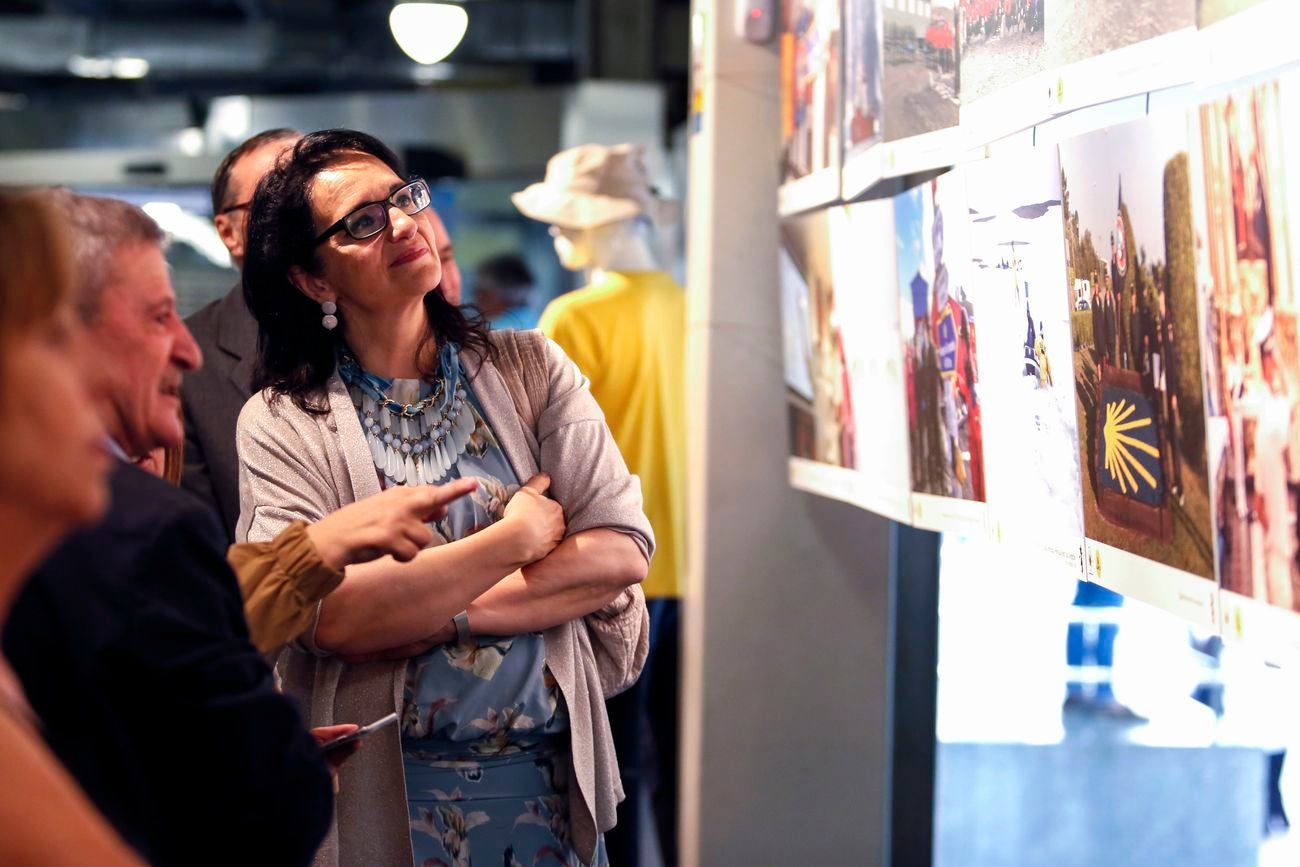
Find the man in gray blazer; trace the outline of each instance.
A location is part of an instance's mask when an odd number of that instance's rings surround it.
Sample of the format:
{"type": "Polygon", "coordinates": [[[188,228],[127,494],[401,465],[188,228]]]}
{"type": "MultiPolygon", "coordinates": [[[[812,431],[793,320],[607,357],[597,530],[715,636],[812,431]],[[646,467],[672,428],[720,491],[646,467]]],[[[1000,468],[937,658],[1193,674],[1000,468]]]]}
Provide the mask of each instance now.
{"type": "MultiPolygon", "coordinates": [[[[257,325],[245,303],[241,284],[237,284],[230,292],[190,316],[185,322],[202,351],[205,363],[201,369],[187,373],[181,386],[185,433],[182,487],[198,496],[219,514],[228,540],[232,542],[239,513],[238,464],[234,433],[239,413],[251,393],[250,380],[256,361],[257,325]]],[[[242,271],[247,211],[259,180],[273,165],[279,154],[302,136],[298,131],[283,128],[264,131],[240,144],[223,159],[215,174],[211,190],[214,222],[236,268],[242,271]]]]}
{"type": "MultiPolygon", "coordinates": [[[[241,284],[237,284],[230,292],[191,315],[185,322],[204,355],[204,367],[185,376],[182,388],[185,435],[182,486],[210,505],[219,515],[228,540],[233,542],[239,514],[238,467],[235,434],[239,413],[252,392],[250,382],[257,359],[257,324],[246,305],[241,284]]],[[[297,130],[280,128],[261,132],[234,148],[223,160],[215,174],[211,190],[214,221],[237,269],[243,268],[247,211],[258,183],[282,152],[302,136],[297,130]]],[[[439,216],[430,209],[443,268],[440,289],[452,304],[461,303],[461,279],[450,237],[439,216]]]]}

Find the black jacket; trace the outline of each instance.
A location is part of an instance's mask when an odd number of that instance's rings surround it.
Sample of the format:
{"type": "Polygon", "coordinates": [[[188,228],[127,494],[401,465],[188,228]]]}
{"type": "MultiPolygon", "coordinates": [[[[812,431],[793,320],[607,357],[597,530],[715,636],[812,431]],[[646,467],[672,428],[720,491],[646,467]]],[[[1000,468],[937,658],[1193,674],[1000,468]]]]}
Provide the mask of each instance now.
{"type": "Polygon", "coordinates": [[[270,670],[249,640],[238,586],[224,555],[226,546],[214,517],[190,495],[124,463],[111,476],[112,507],[105,521],[66,540],[41,567],[16,601],[4,633],[4,652],[22,681],[51,748],[117,830],[150,861],[159,865],[306,865],[326,833],[332,816],[332,785],[324,760],[291,701],[276,691],[270,670]]]}
{"type": "Polygon", "coordinates": [[[251,394],[251,377],[256,363],[258,326],[246,305],[241,286],[237,285],[226,295],[195,313],[185,321],[204,354],[203,368],[185,375],[182,390],[186,436],[182,485],[212,507],[220,515],[228,541],[233,542],[240,509],[238,485],[238,464],[235,435],[239,413],[251,394]]]}

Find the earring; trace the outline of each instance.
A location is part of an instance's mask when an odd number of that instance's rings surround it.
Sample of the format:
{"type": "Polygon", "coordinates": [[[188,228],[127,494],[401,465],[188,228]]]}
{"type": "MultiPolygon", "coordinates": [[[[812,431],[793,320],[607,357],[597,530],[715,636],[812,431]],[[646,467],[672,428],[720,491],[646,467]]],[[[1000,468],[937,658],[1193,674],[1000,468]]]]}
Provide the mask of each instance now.
{"type": "Polygon", "coordinates": [[[321,322],[322,326],[327,330],[332,330],[336,328],[338,324],[338,319],[336,315],[337,307],[334,301],[322,301],[321,308],[323,315],[321,322]]]}

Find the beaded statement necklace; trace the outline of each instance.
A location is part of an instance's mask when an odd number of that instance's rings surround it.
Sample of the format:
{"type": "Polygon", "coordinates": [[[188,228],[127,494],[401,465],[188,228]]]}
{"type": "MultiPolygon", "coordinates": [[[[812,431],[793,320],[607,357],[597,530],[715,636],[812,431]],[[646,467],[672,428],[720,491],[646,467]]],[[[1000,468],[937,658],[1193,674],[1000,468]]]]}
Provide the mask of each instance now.
{"type": "Polygon", "coordinates": [[[477,424],[463,384],[456,346],[447,342],[439,355],[439,375],[429,396],[412,403],[396,400],[388,394],[392,382],[364,371],[346,350],[339,351],[339,373],[348,387],[354,407],[358,412],[375,467],[399,485],[436,484],[442,481],[468,444],[477,424]]]}

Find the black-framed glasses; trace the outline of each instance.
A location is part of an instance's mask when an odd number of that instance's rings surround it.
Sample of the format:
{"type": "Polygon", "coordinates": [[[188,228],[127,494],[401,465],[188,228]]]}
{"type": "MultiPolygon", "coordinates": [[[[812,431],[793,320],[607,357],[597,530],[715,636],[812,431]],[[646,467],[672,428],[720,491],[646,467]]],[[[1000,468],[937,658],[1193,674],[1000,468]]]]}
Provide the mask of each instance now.
{"type": "Polygon", "coordinates": [[[217,212],[217,215],[223,215],[235,211],[248,209],[251,205],[251,200],[249,200],[244,202],[228,206],[217,212]]]}
{"type": "Polygon", "coordinates": [[[413,216],[428,207],[431,202],[431,195],[427,183],[422,179],[417,178],[398,189],[385,199],[365,204],[352,211],[329,227],[315,239],[314,246],[322,243],[341,230],[345,230],[353,239],[362,240],[375,236],[384,230],[389,224],[389,207],[396,207],[408,216],[413,216]]]}

